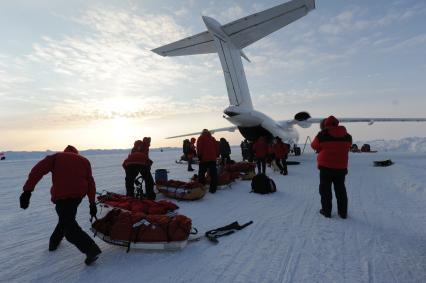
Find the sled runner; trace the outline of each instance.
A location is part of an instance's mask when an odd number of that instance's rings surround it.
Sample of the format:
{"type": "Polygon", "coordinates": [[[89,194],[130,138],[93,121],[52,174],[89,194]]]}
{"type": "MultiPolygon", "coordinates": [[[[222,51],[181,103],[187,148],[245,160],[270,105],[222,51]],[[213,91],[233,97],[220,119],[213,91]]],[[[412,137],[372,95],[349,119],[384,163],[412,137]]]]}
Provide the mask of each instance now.
{"type": "Polygon", "coordinates": [[[188,240],[171,242],[134,242],[118,240],[111,239],[111,237],[105,235],[93,228],[91,230],[95,236],[99,238],[106,243],[118,246],[126,247],[128,253],[132,247],[132,249],[145,250],[155,250],[174,251],[181,250],[187,246],[188,240]]]}

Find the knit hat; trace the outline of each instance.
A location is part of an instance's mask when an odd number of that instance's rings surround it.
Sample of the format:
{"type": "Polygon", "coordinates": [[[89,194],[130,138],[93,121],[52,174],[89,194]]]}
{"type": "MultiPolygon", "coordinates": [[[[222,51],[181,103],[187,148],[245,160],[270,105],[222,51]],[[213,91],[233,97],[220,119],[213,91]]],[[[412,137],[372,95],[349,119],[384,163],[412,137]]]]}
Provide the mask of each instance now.
{"type": "Polygon", "coordinates": [[[333,116],[330,116],[325,120],[324,125],[326,128],[330,127],[334,127],[339,125],[339,120],[333,116]]]}
{"type": "Polygon", "coordinates": [[[64,152],[67,152],[77,154],[79,153],[77,149],[73,146],[72,145],[68,145],[64,150],[64,152]]]}

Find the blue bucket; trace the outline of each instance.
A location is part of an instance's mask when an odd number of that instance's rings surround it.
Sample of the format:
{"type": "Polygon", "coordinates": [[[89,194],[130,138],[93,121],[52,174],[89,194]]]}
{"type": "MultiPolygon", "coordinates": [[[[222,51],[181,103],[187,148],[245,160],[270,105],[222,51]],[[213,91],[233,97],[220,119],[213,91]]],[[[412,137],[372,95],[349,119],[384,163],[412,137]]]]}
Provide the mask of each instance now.
{"type": "Polygon", "coordinates": [[[162,182],[166,182],[168,181],[167,170],[165,169],[157,169],[155,172],[155,182],[162,181],[162,182]]]}

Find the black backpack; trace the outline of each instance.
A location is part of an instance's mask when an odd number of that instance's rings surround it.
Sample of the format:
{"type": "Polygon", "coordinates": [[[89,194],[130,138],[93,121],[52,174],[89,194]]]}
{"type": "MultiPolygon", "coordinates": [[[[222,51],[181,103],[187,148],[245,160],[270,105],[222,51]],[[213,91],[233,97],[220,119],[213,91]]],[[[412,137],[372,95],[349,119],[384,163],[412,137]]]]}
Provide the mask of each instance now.
{"type": "Polygon", "coordinates": [[[183,142],[183,153],[186,155],[190,153],[191,145],[189,139],[185,139],[183,142]]]}
{"type": "Polygon", "coordinates": [[[251,184],[252,192],[262,194],[266,194],[276,192],[276,186],[274,181],[270,178],[264,174],[257,174],[252,180],[251,184]]]}

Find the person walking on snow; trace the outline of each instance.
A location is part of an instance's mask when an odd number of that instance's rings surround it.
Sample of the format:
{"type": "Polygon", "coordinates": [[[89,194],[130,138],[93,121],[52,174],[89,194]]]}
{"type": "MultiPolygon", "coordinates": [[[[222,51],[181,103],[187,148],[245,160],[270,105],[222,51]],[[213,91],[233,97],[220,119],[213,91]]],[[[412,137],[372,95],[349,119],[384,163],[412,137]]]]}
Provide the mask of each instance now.
{"type": "Polygon", "coordinates": [[[275,138],[276,143],[273,144],[273,149],[275,161],[276,164],[280,170],[281,175],[288,175],[287,164],[286,162],[289,150],[289,148],[287,144],[283,143],[281,139],[278,137],[275,138]]]}
{"type": "Polygon", "coordinates": [[[348,202],[345,184],[345,177],[348,172],[348,155],[352,142],[352,137],[343,126],[339,126],[339,121],[333,116],[329,116],[324,122],[324,129],[320,131],[312,142],[311,147],[318,153],[317,160],[318,168],[320,172],[320,179],[319,192],[321,196],[321,203],[322,207],[320,213],[325,217],[330,218],[332,209],[332,193],[331,188],[333,183],[336,197],[339,216],[344,219],[347,218],[347,210],[348,202]]]}
{"type": "Polygon", "coordinates": [[[56,227],[50,238],[49,245],[49,251],[55,251],[64,237],[86,255],[85,263],[89,265],[95,261],[101,252],[101,250],[88,234],[84,232],[78,224],[76,220],[77,209],[83,198],[87,195],[89,199],[91,218],[96,217],[97,211],[95,200],[96,188],[92,174],[91,165],[87,159],[80,155],[74,146],[68,145],[64,151],[46,157],[33,167],[23,188],[23,192],[20,197],[20,207],[24,209],[28,208],[32,191],[45,174],[52,173],[51,201],[56,205],[55,209],[59,219],[56,227]]]}

